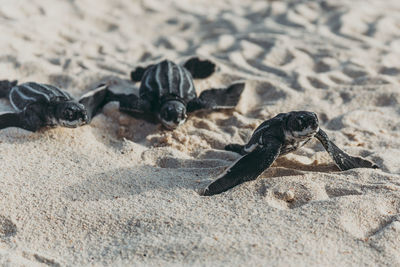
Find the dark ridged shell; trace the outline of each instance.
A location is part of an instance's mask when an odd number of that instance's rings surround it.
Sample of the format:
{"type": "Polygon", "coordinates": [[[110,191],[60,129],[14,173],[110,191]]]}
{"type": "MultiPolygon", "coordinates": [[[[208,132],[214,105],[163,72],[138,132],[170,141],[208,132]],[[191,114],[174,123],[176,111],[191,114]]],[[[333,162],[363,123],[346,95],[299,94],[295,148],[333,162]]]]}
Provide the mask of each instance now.
{"type": "Polygon", "coordinates": [[[12,87],[9,96],[10,102],[14,108],[18,111],[22,110],[28,105],[32,103],[40,102],[45,103],[49,103],[72,100],[71,96],[65,92],[53,86],[45,84],[41,84],[31,82],[12,87]]]}
{"type": "Polygon", "coordinates": [[[197,97],[197,96],[191,75],[186,69],[168,60],[165,60],[149,68],[144,74],[140,87],[139,93],[141,98],[150,102],[153,106],[157,105],[158,106],[167,99],[180,99],[186,103],[197,97]]]}

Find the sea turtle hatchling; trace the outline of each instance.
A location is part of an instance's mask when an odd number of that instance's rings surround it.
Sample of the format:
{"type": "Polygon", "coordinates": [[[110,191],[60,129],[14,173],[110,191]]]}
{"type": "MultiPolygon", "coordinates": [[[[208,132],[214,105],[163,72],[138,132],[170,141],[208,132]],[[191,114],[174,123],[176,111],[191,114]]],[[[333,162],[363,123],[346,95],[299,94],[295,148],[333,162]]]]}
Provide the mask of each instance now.
{"type": "Polygon", "coordinates": [[[315,137],[321,142],[323,146],[340,170],[344,171],[354,168],[378,168],[375,164],[359,157],[354,157],[349,155],[340,149],[329,139],[327,135],[319,126],[317,115],[315,113],[306,111],[294,111],[287,113],[282,113],[262,123],[253,133],[249,141],[246,145],[234,144],[230,144],[225,147],[225,150],[236,152],[244,156],[235,162],[214,181],[199,194],[207,196],[218,194],[226,191],[242,183],[256,179],[259,175],[273,163],[277,157],[281,156],[294,151],[301,147],[315,137]]]}
{"type": "Polygon", "coordinates": [[[207,60],[201,60],[196,57],[189,59],[182,67],[169,60],[164,60],[156,64],[153,64],[146,67],[139,67],[131,72],[131,79],[135,82],[140,81],[139,95],[131,94],[120,94],[112,93],[108,85],[103,85],[83,96],[82,99],[93,98],[92,94],[103,91],[107,91],[105,99],[97,99],[96,102],[102,105],[108,102],[115,101],[119,102],[120,107],[120,111],[128,113],[136,117],[147,119],[149,121],[159,121],[168,129],[174,129],[185,122],[188,113],[203,109],[213,110],[216,109],[227,109],[234,108],[239,100],[245,84],[242,82],[237,82],[232,84],[226,88],[220,89],[209,89],[202,92],[198,98],[193,82],[193,78],[205,78],[211,75],[215,70],[215,64],[207,60]]]}
{"type": "Polygon", "coordinates": [[[0,98],[8,98],[12,106],[16,112],[7,112],[0,114],[0,129],[11,127],[17,127],[34,132],[45,126],[54,127],[58,125],[65,127],[74,128],[89,123],[92,115],[98,110],[99,104],[94,101],[102,97],[103,92],[98,92],[96,96],[85,100],[83,104],[76,101],[66,92],[56,87],[51,85],[29,82],[17,85],[17,81],[2,80],[0,83],[0,98]]]}

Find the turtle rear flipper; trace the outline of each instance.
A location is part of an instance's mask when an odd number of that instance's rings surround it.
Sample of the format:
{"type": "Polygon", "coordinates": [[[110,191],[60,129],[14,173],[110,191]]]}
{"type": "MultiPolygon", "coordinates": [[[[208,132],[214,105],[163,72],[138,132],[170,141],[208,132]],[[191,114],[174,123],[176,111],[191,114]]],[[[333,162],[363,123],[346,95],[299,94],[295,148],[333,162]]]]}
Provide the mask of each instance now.
{"type": "Polygon", "coordinates": [[[329,139],[327,135],[323,130],[319,129],[319,130],[315,136],[322,144],[328,153],[335,162],[339,169],[343,171],[355,168],[377,168],[379,167],[372,162],[358,157],[351,156],[346,153],[339,148],[329,139]]]}
{"type": "Polygon", "coordinates": [[[191,74],[194,79],[195,79],[202,78],[200,79],[206,78],[210,76],[215,72],[216,66],[214,63],[208,60],[202,60],[197,57],[192,57],[184,63],[183,67],[185,67],[191,74]]]}
{"type": "Polygon", "coordinates": [[[131,72],[130,76],[132,81],[137,82],[141,81],[143,77],[145,72],[155,64],[151,64],[151,65],[144,67],[138,67],[132,71],[131,72]]]}
{"type": "Polygon", "coordinates": [[[1,80],[0,83],[0,98],[4,98],[8,97],[10,91],[12,87],[16,86],[17,84],[17,80],[12,81],[6,80],[1,80]]]}
{"type": "Polygon", "coordinates": [[[198,98],[196,98],[188,103],[187,108],[188,112],[192,112],[196,110],[205,109],[227,109],[234,108],[237,104],[244,89],[246,83],[235,83],[224,89],[210,89],[202,92],[198,98]]]}
{"type": "Polygon", "coordinates": [[[242,183],[256,179],[260,174],[272,164],[279,155],[282,143],[278,140],[274,138],[271,138],[270,142],[265,146],[257,148],[250,153],[244,156],[234,163],[218,178],[204,189],[200,194],[205,196],[209,196],[222,193],[242,183]]]}

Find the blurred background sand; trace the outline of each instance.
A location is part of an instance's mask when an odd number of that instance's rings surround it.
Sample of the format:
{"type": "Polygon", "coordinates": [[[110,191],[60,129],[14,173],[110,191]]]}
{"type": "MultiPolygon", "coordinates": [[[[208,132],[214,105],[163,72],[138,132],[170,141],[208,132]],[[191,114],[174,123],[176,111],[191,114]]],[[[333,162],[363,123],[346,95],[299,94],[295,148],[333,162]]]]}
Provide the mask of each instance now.
{"type": "MultiPolygon", "coordinates": [[[[4,265],[162,265],[261,265],[280,266],[344,265],[400,265],[400,138],[400,5],[399,1],[242,1],[160,1],[99,0],[65,1],[36,0],[30,1],[0,0],[0,79],[14,79],[54,84],[79,97],[105,76],[128,79],[130,70],[139,64],[166,58],[179,62],[194,54],[212,59],[219,67],[218,72],[208,79],[195,81],[198,92],[207,88],[223,86],[240,79],[248,80],[242,98],[236,110],[214,113],[200,112],[189,117],[186,124],[173,132],[120,113],[116,103],[109,103],[90,125],[75,129],[56,128],[34,133],[14,128],[0,130],[0,263],[4,265]],[[230,142],[245,143],[259,123],[280,113],[292,110],[309,110],[318,113],[321,125],[338,146],[351,154],[365,157],[377,163],[381,170],[359,169],[339,172],[319,143],[313,142],[296,152],[281,158],[255,181],[244,184],[216,197],[200,197],[197,193],[239,156],[221,149],[230,142]],[[286,201],[289,194],[295,195],[291,201],[286,201]]],[[[0,100],[0,111],[12,110],[7,100],[0,100]]]]}

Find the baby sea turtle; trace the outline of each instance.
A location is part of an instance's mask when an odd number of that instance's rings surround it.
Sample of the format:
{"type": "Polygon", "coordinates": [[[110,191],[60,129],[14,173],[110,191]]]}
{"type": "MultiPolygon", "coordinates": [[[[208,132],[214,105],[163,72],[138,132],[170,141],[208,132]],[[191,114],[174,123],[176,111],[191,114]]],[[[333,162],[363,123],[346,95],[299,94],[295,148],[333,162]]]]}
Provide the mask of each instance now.
{"type": "MultiPolygon", "coordinates": [[[[91,101],[85,100],[90,105],[86,106],[76,101],[66,92],[56,87],[51,85],[29,82],[17,85],[17,81],[12,81],[4,80],[0,82],[0,98],[8,98],[12,106],[16,112],[8,112],[0,114],[0,129],[11,127],[17,127],[34,132],[43,127],[49,126],[53,127],[58,125],[71,128],[77,127],[88,123],[92,117],[87,114],[93,114],[98,107],[98,103],[90,103],[95,101],[91,101]]],[[[96,99],[100,98],[97,95],[96,99]]]]}
{"type": "Polygon", "coordinates": [[[234,108],[239,100],[245,84],[241,82],[231,84],[229,87],[221,89],[210,89],[202,92],[198,98],[193,82],[192,78],[205,78],[211,75],[215,70],[215,64],[207,60],[201,60],[196,57],[190,59],[182,67],[169,60],[164,60],[156,64],[150,65],[146,67],[139,67],[131,72],[131,79],[136,82],[140,81],[139,96],[133,94],[118,94],[111,92],[107,86],[100,87],[84,96],[89,96],[94,92],[98,92],[102,90],[107,90],[107,96],[103,100],[99,99],[97,102],[103,105],[107,102],[114,101],[118,101],[120,105],[120,110],[151,121],[159,121],[168,129],[174,129],[185,122],[188,113],[203,109],[210,109],[208,110],[234,108]]]}
{"type": "Polygon", "coordinates": [[[259,175],[273,163],[277,157],[281,156],[294,151],[301,147],[315,137],[320,141],[335,163],[342,171],[354,168],[378,168],[375,164],[359,157],[354,157],[349,155],[340,149],[330,140],[325,132],[319,128],[319,123],[316,113],[305,111],[293,111],[288,113],[282,113],[262,123],[254,132],[250,140],[246,145],[234,144],[230,144],[225,147],[225,150],[236,152],[244,156],[234,163],[214,181],[203,190],[201,194],[207,196],[218,194],[228,190],[242,183],[256,179],[259,175]]]}

